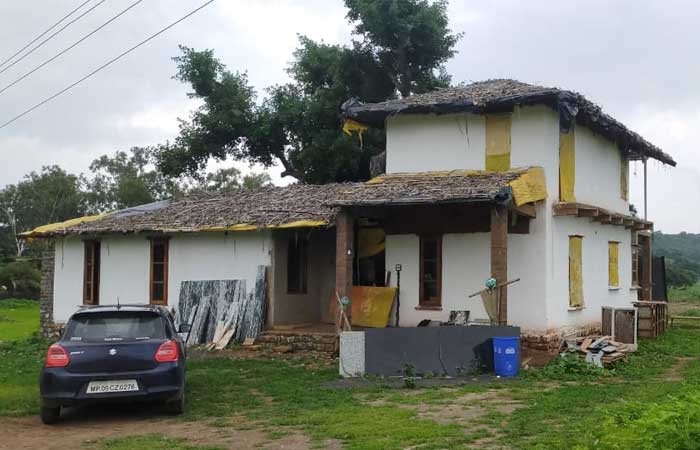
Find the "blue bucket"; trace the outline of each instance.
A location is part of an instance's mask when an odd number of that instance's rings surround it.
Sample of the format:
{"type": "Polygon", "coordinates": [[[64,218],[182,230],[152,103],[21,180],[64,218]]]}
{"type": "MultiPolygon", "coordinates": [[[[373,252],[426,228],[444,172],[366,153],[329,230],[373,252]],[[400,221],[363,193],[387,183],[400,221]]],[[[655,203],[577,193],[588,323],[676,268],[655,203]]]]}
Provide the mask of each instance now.
{"type": "Polygon", "coordinates": [[[517,375],[519,368],[519,339],[518,335],[513,337],[493,337],[493,344],[494,368],[496,374],[503,377],[513,377],[517,375]]]}

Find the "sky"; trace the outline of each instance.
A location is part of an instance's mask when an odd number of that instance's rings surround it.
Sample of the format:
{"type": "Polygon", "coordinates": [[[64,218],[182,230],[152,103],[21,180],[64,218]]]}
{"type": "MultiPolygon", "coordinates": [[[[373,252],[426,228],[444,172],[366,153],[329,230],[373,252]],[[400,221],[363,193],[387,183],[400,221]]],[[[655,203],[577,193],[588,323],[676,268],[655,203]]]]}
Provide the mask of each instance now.
{"type": "MultiPolygon", "coordinates": [[[[700,1],[600,0],[574,1],[454,1],[449,6],[450,28],[464,34],[457,46],[458,53],[447,65],[454,83],[504,77],[578,91],[675,158],[679,165],[675,169],[650,160],[648,164],[648,214],[658,231],[700,233],[700,153],[695,148],[700,139],[700,33],[695,32],[700,19],[700,1]]],[[[178,117],[183,118],[198,104],[187,97],[188,87],[172,79],[176,67],[171,58],[179,54],[178,44],[198,49],[214,49],[217,57],[231,70],[246,71],[252,84],[262,96],[265,87],[290,80],[285,72],[300,34],[329,43],[349,43],[352,37],[342,0],[217,0],[206,8],[61,96],[0,131],[0,187],[20,180],[27,173],[55,163],[73,173],[88,173],[90,161],[101,155],[164,142],[178,135],[178,117]]],[[[70,84],[118,54],[202,4],[205,0],[145,0],[55,61],[0,94],[0,124],[70,84]]],[[[85,0],[26,0],[0,2],[0,61],[4,60],[85,0]]],[[[136,0],[107,0],[22,61],[0,74],[0,88],[14,81],[132,4],[136,0]]],[[[630,199],[642,214],[642,167],[636,163],[631,166],[630,199]]],[[[269,171],[277,185],[294,181],[279,176],[281,169],[273,166],[269,171]]],[[[227,162],[245,170],[251,170],[246,164],[227,162]]],[[[98,3],[92,0],[80,12],[98,3]]]]}

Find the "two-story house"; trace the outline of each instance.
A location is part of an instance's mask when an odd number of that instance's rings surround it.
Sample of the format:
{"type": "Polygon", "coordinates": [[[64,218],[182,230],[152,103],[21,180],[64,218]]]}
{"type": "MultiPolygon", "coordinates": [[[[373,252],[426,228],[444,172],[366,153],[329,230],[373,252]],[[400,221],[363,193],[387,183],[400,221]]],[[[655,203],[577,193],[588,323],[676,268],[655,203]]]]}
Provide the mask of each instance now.
{"type": "Polygon", "coordinates": [[[485,280],[493,276],[499,282],[520,279],[502,290],[499,321],[519,326],[530,336],[555,335],[599,327],[602,306],[629,306],[632,300],[651,298],[650,222],[629,211],[629,162],[652,158],[675,167],[675,160],[576,93],[506,80],[491,80],[375,104],[345,103],[343,114],[355,126],[383,127],[386,131],[386,173],[364,183],[343,183],[318,186],[298,185],[184,198],[38,228],[24,235],[54,239],[56,252],[45,269],[44,320],[62,323],[79,304],[138,302],[178,305],[181,282],[191,280],[240,279],[253,287],[257,265],[269,266],[267,327],[333,323],[335,298],[352,294],[352,285],[400,286],[389,325],[414,326],[424,319],[446,320],[451,311],[469,310],[471,318],[488,318],[480,299],[467,295],[483,288],[485,280]]]}

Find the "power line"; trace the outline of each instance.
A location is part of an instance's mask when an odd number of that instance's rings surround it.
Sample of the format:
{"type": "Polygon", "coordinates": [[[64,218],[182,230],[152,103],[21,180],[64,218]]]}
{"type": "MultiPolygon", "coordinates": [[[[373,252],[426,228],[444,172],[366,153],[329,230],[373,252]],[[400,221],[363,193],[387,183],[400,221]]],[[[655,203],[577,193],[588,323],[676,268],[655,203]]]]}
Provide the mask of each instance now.
{"type": "Polygon", "coordinates": [[[123,57],[176,25],[193,15],[205,7],[214,2],[214,0],[209,0],[179,19],[158,31],[142,41],[128,49],[112,59],[100,66],[70,85],[64,88],[42,101],[38,103],[0,125],[0,130],[47,103],[71,89],[123,57]]]}
{"type": "Polygon", "coordinates": [[[0,90],[0,94],[1,94],[24,79],[61,56],[66,53],[79,44],[108,25],[112,22],[143,1],[144,0],[137,0],[126,8],[92,31],[81,38],[77,41],[54,56],[50,58],[15,80],[0,90]]]}
{"type": "Polygon", "coordinates": [[[67,28],[74,23],[86,15],[106,1],[107,0],[101,0],[96,4],[91,7],[87,10],[74,19],[69,22],[58,30],[42,41],[37,45],[31,49],[26,53],[1,70],[0,69],[0,74],[6,71],[31,54],[47,42],[67,28]]]}
{"type": "Polygon", "coordinates": [[[4,65],[9,61],[19,54],[54,28],[78,10],[91,1],[92,0],[87,0],[64,16],[58,21],[35,38],[15,53],[1,62],[0,63],[0,68],[4,65]]]}

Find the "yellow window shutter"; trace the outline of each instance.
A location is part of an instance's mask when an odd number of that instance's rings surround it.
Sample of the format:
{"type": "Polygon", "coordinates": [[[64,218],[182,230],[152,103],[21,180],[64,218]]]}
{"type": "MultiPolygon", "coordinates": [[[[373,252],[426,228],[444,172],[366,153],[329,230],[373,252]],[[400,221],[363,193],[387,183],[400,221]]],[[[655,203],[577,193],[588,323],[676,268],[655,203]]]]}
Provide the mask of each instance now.
{"type": "Polygon", "coordinates": [[[573,308],[583,307],[583,297],[582,268],[582,236],[569,236],[569,306],[573,308]]]}
{"type": "Polygon", "coordinates": [[[575,184],[575,133],[572,127],[568,133],[562,133],[560,130],[559,141],[560,146],[559,151],[560,166],[559,169],[560,196],[560,201],[565,202],[575,202],[574,186],[575,184]]]}
{"type": "Polygon", "coordinates": [[[610,241],[609,244],[609,286],[614,287],[619,287],[619,261],[618,257],[619,253],[619,242],[610,241]]]}
{"type": "Polygon", "coordinates": [[[628,201],[629,197],[629,184],[628,180],[629,170],[629,162],[626,155],[621,155],[621,162],[620,185],[620,191],[622,200],[628,201]]]}
{"type": "Polygon", "coordinates": [[[486,115],[485,122],[485,135],[486,141],[485,158],[485,170],[501,172],[506,171],[510,169],[511,137],[511,115],[499,114],[497,115],[486,115]]]}

